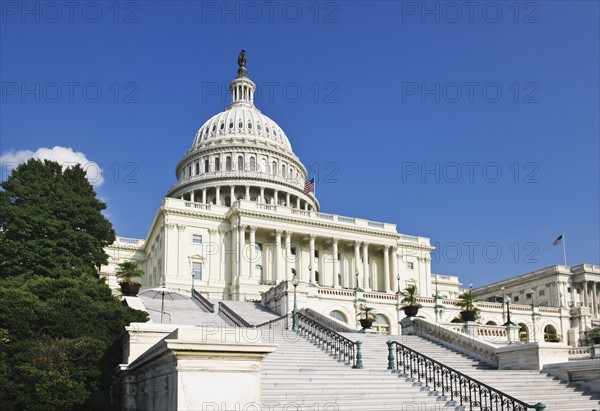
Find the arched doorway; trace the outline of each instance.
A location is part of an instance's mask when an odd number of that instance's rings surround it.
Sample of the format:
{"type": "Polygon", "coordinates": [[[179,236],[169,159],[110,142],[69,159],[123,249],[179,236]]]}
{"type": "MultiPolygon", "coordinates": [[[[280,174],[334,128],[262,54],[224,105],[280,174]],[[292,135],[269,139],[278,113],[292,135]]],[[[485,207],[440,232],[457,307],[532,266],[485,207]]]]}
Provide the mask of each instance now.
{"type": "Polygon", "coordinates": [[[381,314],[377,314],[375,320],[372,325],[372,329],[374,329],[377,333],[378,334],[389,334],[391,333],[389,320],[385,316],[381,314]]]}
{"type": "Polygon", "coordinates": [[[560,337],[557,333],[557,331],[555,327],[551,325],[547,325],[544,329],[544,341],[549,342],[560,342],[560,337]]]}
{"type": "Polygon", "coordinates": [[[527,325],[524,323],[520,323],[518,324],[519,328],[519,340],[522,342],[528,342],[529,340],[529,331],[527,325]]]}

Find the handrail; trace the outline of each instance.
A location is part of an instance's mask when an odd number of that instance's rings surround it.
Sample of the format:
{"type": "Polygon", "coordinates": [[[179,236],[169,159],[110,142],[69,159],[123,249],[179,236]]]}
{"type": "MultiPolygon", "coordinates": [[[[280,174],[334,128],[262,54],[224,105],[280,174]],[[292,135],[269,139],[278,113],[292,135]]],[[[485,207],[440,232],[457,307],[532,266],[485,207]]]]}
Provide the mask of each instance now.
{"type": "MultiPolygon", "coordinates": [[[[284,319],[288,319],[289,318],[289,314],[285,314],[285,315],[279,317],[257,325],[255,325],[252,327],[259,328],[269,325],[269,326],[284,319]]],[[[286,323],[286,328],[287,326],[287,321],[286,323]]]]}
{"type": "Polygon", "coordinates": [[[214,308],[215,304],[210,302],[207,298],[200,294],[198,291],[194,289],[193,292],[193,299],[197,301],[201,306],[209,311],[209,312],[214,313],[214,308]]]}
{"type": "Polygon", "coordinates": [[[388,349],[388,369],[400,372],[414,381],[415,377],[418,383],[424,383],[426,387],[437,391],[441,390],[441,396],[450,395],[450,401],[457,401],[460,407],[467,407],[471,410],[475,407],[485,410],[496,410],[525,411],[532,408],[538,411],[544,410],[546,406],[539,402],[533,405],[528,404],[441,363],[404,345],[397,341],[387,341],[388,349]]]}
{"type": "Polygon", "coordinates": [[[222,302],[220,300],[219,305],[219,313],[222,317],[231,321],[235,326],[242,327],[246,327],[253,328],[254,326],[245,320],[222,302]]]}
{"type": "Polygon", "coordinates": [[[333,318],[317,312],[309,308],[304,308],[299,311],[305,315],[319,322],[325,326],[337,332],[352,333],[358,333],[358,330],[350,328],[350,327],[340,323],[336,322],[333,318]]]}
{"type": "Polygon", "coordinates": [[[361,347],[362,342],[358,341],[354,342],[312,318],[300,312],[297,313],[298,323],[298,333],[321,346],[326,351],[332,352],[334,356],[342,360],[347,364],[351,364],[353,369],[363,369],[361,347]]]}

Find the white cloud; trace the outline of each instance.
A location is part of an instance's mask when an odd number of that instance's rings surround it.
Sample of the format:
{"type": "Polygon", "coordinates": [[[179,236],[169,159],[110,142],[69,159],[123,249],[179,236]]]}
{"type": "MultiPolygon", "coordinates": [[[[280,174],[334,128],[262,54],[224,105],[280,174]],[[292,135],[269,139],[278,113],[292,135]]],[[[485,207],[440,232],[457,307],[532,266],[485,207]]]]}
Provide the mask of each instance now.
{"type": "Polygon", "coordinates": [[[21,150],[17,151],[11,150],[0,155],[0,163],[2,167],[2,174],[8,175],[13,168],[17,167],[18,164],[25,162],[31,158],[42,160],[51,160],[63,165],[64,168],[78,164],[86,171],[86,176],[89,182],[96,188],[104,183],[102,168],[96,163],[87,159],[85,153],[73,151],[70,147],[56,146],[52,148],[41,147],[34,152],[29,150],[21,150]]]}

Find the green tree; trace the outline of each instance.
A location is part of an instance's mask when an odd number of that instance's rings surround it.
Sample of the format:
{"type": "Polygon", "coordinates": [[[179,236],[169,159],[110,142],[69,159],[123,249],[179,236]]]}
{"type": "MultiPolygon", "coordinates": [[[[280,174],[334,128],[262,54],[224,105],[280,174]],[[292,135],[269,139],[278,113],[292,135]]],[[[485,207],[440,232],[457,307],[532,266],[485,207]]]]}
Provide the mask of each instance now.
{"type": "Polygon", "coordinates": [[[0,410],[110,410],[110,390],[112,371],[121,361],[120,341],[126,325],[134,321],[147,321],[147,314],[124,307],[113,295],[103,279],[97,277],[95,268],[108,261],[103,247],[113,242],[115,237],[111,223],[100,213],[107,206],[99,200],[80,166],[64,169],[56,162],[31,160],[19,166],[1,186],[0,197],[0,388],[0,410]]]}
{"type": "Polygon", "coordinates": [[[111,224],[101,213],[107,205],[98,200],[94,190],[87,180],[84,171],[79,165],[64,169],[56,162],[31,159],[14,170],[6,181],[1,184],[0,199],[0,277],[5,278],[9,276],[31,273],[57,278],[66,275],[94,274],[96,268],[106,263],[108,257],[102,248],[115,241],[115,234],[111,224]]]}

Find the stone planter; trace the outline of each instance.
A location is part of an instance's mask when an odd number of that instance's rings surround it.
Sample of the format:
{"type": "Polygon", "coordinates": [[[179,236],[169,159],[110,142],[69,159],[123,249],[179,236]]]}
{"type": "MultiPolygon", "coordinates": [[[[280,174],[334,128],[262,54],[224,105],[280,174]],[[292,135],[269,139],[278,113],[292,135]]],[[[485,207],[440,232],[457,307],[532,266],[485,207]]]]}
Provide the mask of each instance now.
{"type": "Polygon", "coordinates": [[[128,296],[136,296],[139,292],[141,285],[142,284],[136,283],[131,283],[121,282],[120,285],[123,295],[128,296]]]}
{"type": "Polygon", "coordinates": [[[372,325],[373,321],[372,319],[360,319],[359,321],[362,328],[365,329],[370,329],[372,325]]]}
{"type": "Polygon", "coordinates": [[[406,316],[407,317],[413,317],[417,315],[419,308],[420,307],[414,306],[404,306],[403,309],[406,316]]]}
{"type": "Polygon", "coordinates": [[[470,321],[475,321],[475,317],[476,313],[474,310],[465,310],[460,312],[461,319],[465,322],[470,321]]]}

